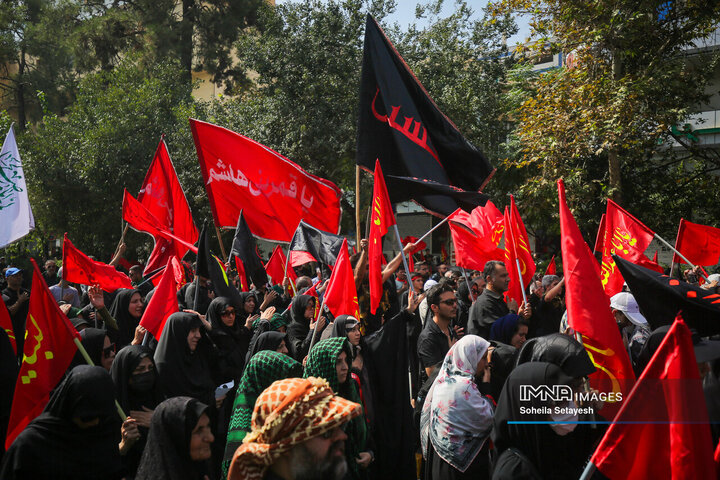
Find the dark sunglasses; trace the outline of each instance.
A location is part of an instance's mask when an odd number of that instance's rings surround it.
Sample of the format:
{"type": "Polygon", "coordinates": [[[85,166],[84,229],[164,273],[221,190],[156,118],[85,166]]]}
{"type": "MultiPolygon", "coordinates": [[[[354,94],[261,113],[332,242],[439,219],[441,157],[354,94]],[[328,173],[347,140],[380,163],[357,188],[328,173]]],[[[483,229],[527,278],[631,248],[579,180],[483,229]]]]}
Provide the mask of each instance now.
{"type": "Polygon", "coordinates": [[[439,302],[449,306],[455,305],[457,303],[457,299],[447,299],[449,300],[444,300],[439,302]]]}
{"type": "Polygon", "coordinates": [[[116,345],[117,344],[113,343],[111,345],[107,347],[102,350],[102,354],[106,357],[107,357],[111,354],[109,353],[115,353],[116,351],[116,345]]]}
{"type": "Polygon", "coordinates": [[[221,315],[224,316],[228,316],[237,314],[235,313],[237,312],[233,309],[229,310],[227,310],[223,311],[221,315]]]}

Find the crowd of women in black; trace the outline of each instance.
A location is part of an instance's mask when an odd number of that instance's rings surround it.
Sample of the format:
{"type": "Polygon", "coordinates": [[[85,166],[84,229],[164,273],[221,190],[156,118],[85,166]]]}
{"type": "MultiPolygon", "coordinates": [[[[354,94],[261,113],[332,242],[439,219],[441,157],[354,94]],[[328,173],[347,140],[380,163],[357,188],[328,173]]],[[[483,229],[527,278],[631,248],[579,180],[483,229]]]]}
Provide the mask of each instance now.
{"type": "MultiPolygon", "coordinates": [[[[105,293],[98,288],[78,286],[84,291],[82,308],[64,307],[96,367],[89,367],[78,353],[64,379],[54,390],[46,409],[17,437],[3,457],[0,479],[89,479],[93,478],[180,479],[226,478],[231,457],[250,428],[255,399],[274,381],[289,377],[312,376],[326,379],[336,394],[363,405],[363,414],[347,424],[345,448],[349,479],[548,478],[578,478],[603,429],[593,425],[519,425],[519,386],[564,384],[579,388],[595,368],[583,347],[573,337],[559,333],[536,335],[532,332],[544,308],[555,318],[563,313],[562,298],[554,289],[550,306],[542,306],[545,289],[541,280],[535,286],[535,323],[512,313],[496,320],[487,339],[467,332],[469,311],[488,280],[486,275],[419,261],[415,272],[389,272],[378,312],[370,314],[364,250],[353,258],[361,318],[318,311],[319,298],[304,293],[315,281],[320,298],[326,281],[301,276],[296,283],[296,294],[284,286],[260,286],[240,295],[240,303],[214,296],[209,282],[198,297],[187,286],[178,292],[179,312],[169,316],[158,341],[137,325],[152,294],[142,288],[105,293]],[[443,332],[448,342],[434,368],[426,368],[418,354],[418,338],[451,311],[451,327],[443,332]],[[114,402],[127,414],[121,422],[114,402]]],[[[17,358],[3,354],[0,370],[17,372],[17,358]]],[[[8,393],[3,392],[3,415],[7,423],[8,393]]],[[[717,368],[707,372],[717,384],[717,368]]],[[[657,348],[657,339],[647,342],[646,348],[657,348]]],[[[522,420],[546,419],[538,414],[522,420]]]]}

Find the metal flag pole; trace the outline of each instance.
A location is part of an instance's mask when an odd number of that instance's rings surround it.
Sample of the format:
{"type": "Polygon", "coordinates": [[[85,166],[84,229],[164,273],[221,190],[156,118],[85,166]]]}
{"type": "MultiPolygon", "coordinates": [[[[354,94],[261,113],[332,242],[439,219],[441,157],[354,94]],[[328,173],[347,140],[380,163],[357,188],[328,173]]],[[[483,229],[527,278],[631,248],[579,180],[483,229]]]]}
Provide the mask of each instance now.
{"type": "Polygon", "coordinates": [[[452,214],[446,217],[436,225],[427,232],[419,239],[414,243],[418,243],[420,242],[426,238],[435,230],[443,224],[447,222],[452,214]]]}
{"type": "Polygon", "coordinates": [[[523,301],[527,306],[527,301],[524,284],[523,282],[519,259],[518,259],[516,255],[516,266],[520,283],[523,300],[523,301]]]}
{"type": "MultiPolygon", "coordinates": [[[[689,265],[694,269],[696,266],[693,264],[673,246],[657,234],[654,234],[654,238],[658,240],[664,244],[668,247],[680,257],[685,263],[689,265]]],[[[706,275],[701,270],[700,275],[708,282],[708,279],[706,275]]],[[[672,270],[671,273],[672,275],[672,270]]]]}
{"type": "MultiPolygon", "coordinates": [[[[406,276],[410,276],[409,266],[407,261],[399,232],[397,225],[397,222],[393,225],[396,238],[399,245],[400,250],[400,254],[402,258],[403,264],[406,272],[406,276]]],[[[408,295],[408,306],[409,304],[409,293],[408,295]]],[[[410,288],[412,286],[409,284],[410,288]]]]}

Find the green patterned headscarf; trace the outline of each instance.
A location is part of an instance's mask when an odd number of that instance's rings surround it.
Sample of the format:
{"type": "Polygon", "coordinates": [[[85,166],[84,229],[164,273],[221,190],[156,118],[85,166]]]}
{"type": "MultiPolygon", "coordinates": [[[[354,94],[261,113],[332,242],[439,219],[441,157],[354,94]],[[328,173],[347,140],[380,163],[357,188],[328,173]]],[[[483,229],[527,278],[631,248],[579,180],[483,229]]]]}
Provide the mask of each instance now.
{"type": "MultiPolygon", "coordinates": [[[[269,331],[278,331],[282,326],[287,326],[289,322],[281,313],[274,313],[269,323],[269,331]]],[[[253,321],[252,326],[253,331],[257,329],[263,319],[258,318],[253,321]]]]}
{"type": "Polygon", "coordinates": [[[302,365],[287,355],[273,351],[260,351],[254,355],[246,366],[238,387],[234,403],[232,416],[229,423],[226,447],[222,464],[223,478],[225,478],[234,453],[241,443],[247,432],[251,431],[251,418],[257,397],[275,381],[287,378],[302,377],[302,365]]]}
{"type": "MultiPolygon", "coordinates": [[[[311,349],[306,363],[304,376],[325,378],[336,394],[346,399],[362,404],[356,383],[349,373],[346,380],[342,385],[338,383],[336,364],[337,358],[342,351],[346,351],[348,367],[352,360],[352,352],[350,344],[346,337],[333,337],[319,342],[311,349]]],[[[359,453],[366,450],[367,434],[367,427],[365,417],[364,413],[350,421],[346,429],[347,438],[346,443],[346,457],[350,472],[353,479],[359,479],[366,476],[365,472],[361,472],[355,460],[359,453]]]]}

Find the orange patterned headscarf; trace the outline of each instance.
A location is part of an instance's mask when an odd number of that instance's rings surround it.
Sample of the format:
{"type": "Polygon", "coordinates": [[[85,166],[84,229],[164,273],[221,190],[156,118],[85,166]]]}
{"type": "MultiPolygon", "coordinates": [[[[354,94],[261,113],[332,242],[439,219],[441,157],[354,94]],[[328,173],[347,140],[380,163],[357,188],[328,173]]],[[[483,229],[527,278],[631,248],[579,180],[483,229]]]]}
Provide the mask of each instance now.
{"type": "Polygon", "coordinates": [[[251,479],[262,479],[268,466],[293,447],[339,426],[360,414],[362,406],[334,395],[332,389],[324,379],[311,377],[306,379],[294,378],[276,381],[257,398],[252,418],[252,431],[244,438],[243,443],[236,451],[233,457],[228,476],[228,480],[251,479]]]}

